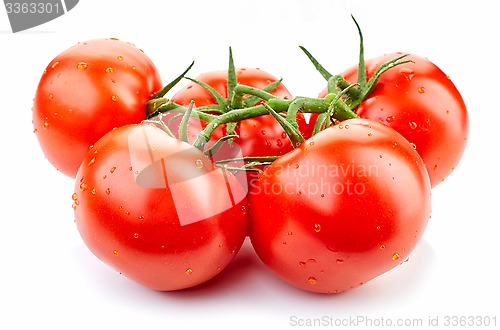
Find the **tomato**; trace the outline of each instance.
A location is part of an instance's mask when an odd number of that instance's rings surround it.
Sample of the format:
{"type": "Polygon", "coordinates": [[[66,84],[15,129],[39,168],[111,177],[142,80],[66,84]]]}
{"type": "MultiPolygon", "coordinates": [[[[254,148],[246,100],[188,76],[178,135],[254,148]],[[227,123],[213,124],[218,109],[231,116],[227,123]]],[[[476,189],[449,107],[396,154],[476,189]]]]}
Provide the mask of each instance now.
{"type": "Polygon", "coordinates": [[[248,224],[246,194],[237,180],[231,173],[217,167],[200,151],[187,143],[171,138],[163,131],[151,125],[141,124],[123,126],[108,133],[98,141],[87,154],[78,172],[73,196],[76,224],[80,234],[87,247],[101,260],[125,276],[151,289],[165,291],[184,289],[205,282],[220,273],[236,255],[246,236],[248,224]]]}
{"type": "MultiPolygon", "coordinates": [[[[405,59],[414,62],[403,64],[388,70],[382,74],[374,90],[365,101],[360,104],[356,111],[360,117],[379,121],[395,129],[413,144],[425,162],[433,188],[448,177],[458,164],[464,152],[468,137],[469,129],[469,122],[466,106],[457,88],[446,74],[428,59],[410,53],[405,59]]],[[[366,61],[366,70],[368,79],[372,77],[378,67],[384,63],[402,55],[402,53],[393,53],[371,59],[366,61]]],[[[357,82],[358,66],[353,66],[342,74],[349,83],[357,82]]],[[[323,91],[320,95],[325,95],[327,91],[323,91]]]]}
{"type": "Polygon", "coordinates": [[[153,93],[162,87],[160,76],[152,61],[137,47],[129,43],[114,39],[97,39],[79,43],[56,56],[48,65],[41,78],[34,98],[33,115],[34,130],[46,158],[60,171],[70,177],[74,178],[78,168],[90,147],[102,136],[113,128],[132,123],[138,123],[146,117],[145,103],[153,93]]]}
{"type": "MultiPolygon", "coordinates": [[[[239,136],[229,143],[225,143],[218,152],[217,159],[228,159],[240,156],[280,156],[294,149],[281,125],[270,115],[266,115],[239,121],[233,133],[239,136]]],[[[193,82],[177,92],[170,100],[175,103],[186,106],[193,100],[197,107],[217,104],[215,100],[205,88],[193,82]]],[[[236,70],[237,82],[241,84],[262,89],[276,81],[277,78],[265,71],[257,68],[241,68],[236,70]]],[[[198,76],[196,80],[203,82],[212,87],[227,99],[228,95],[228,71],[211,71],[198,76]]],[[[279,84],[271,93],[282,99],[291,99],[292,95],[283,84],[279,84]]],[[[221,125],[213,134],[207,146],[208,147],[227,134],[227,125],[221,125]]],[[[310,137],[312,130],[308,130],[303,114],[298,113],[297,120],[300,129],[306,137],[310,137]]],[[[195,141],[198,132],[206,125],[198,122],[194,124],[194,129],[190,130],[190,140],[195,141]]],[[[249,172],[247,177],[250,183],[258,177],[249,172]]]]}
{"type": "Polygon", "coordinates": [[[250,214],[250,227],[249,234],[252,244],[260,259],[282,279],[297,288],[317,293],[337,293],[359,286],[393,268],[406,259],[417,244],[423,234],[430,216],[431,204],[431,188],[428,174],[421,158],[409,142],[393,129],[378,122],[364,119],[349,119],[337,125],[327,128],[306,141],[298,148],[278,159],[267,168],[251,189],[249,196],[250,214]]]}

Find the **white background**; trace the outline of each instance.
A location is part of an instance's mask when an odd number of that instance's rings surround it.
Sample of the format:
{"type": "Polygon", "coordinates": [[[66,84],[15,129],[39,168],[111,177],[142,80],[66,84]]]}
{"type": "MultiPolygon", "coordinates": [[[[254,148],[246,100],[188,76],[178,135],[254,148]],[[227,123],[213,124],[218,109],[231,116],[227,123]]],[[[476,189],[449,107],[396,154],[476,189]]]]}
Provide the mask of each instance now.
{"type": "Polygon", "coordinates": [[[4,8],[0,6],[0,109],[1,113],[0,210],[0,329],[173,329],[224,326],[253,329],[264,326],[274,329],[301,328],[294,325],[294,319],[368,317],[376,320],[423,319],[424,329],[430,316],[443,322],[447,316],[488,316],[500,319],[498,254],[499,250],[499,166],[498,162],[500,110],[498,104],[499,69],[497,48],[500,29],[496,1],[308,1],[304,0],[202,1],[98,1],[82,0],[74,9],[58,19],[24,32],[12,34],[4,8]],[[339,73],[357,62],[358,40],[356,29],[350,18],[352,12],[364,30],[366,58],[394,51],[412,52],[429,58],[448,74],[461,92],[470,113],[470,138],[465,155],[454,173],[434,190],[432,218],[421,242],[406,263],[357,289],[335,296],[306,293],[285,284],[271,274],[256,257],[248,243],[224,272],[205,285],[180,292],[161,293],[144,288],[123,277],[102,263],[87,250],[80,238],[73,220],[72,200],[73,181],[52,168],[41,153],[31,123],[32,99],[44,68],[58,53],[78,42],[94,38],[115,37],[137,44],[155,62],[166,83],[178,74],[193,60],[197,61],[189,76],[226,68],[228,47],[232,45],[236,66],[258,67],[284,78],[285,84],[294,95],[315,96],[324,86],[324,82],[297,46],[304,45],[333,73],[339,73]]]}

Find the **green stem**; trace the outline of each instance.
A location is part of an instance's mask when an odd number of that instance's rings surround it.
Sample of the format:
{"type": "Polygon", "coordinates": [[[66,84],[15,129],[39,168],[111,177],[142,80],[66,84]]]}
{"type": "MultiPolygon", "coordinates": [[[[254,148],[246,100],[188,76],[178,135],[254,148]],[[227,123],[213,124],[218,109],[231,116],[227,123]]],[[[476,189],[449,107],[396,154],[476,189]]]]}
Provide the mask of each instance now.
{"type": "Polygon", "coordinates": [[[329,80],[332,76],[332,74],[327,71],[313,56],[305,47],[301,46],[298,47],[306,54],[306,55],[315,67],[320,74],[326,79],[324,80],[329,80]]]}
{"type": "Polygon", "coordinates": [[[312,98],[301,97],[297,97],[291,102],[288,108],[286,119],[288,122],[292,124],[294,128],[298,129],[298,124],[296,119],[298,112],[311,112],[320,113],[324,112],[328,110],[328,103],[324,99],[312,98]]]}
{"type": "Polygon", "coordinates": [[[188,128],[189,120],[191,116],[193,109],[194,105],[194,101],[191,101],[187,110],[184,114],[182,118],[181,122],[179,126],[179,130],[178,135],[179,135],[179,139],[185,142],[188,142],[188,128]]]}
{"type": "Polygon", "coordinates": [[[189,70],[193,67],[194,63],[194,60],[183,73],[182,73],[172,81],[160,90],[151,96],[150,100],[151,100],[164,97],[180,80],[182,80],[189,70]]]}
{"type": "Polygon", "coordinates": [[[169,102],[169,99],[161,97],[160,98],[156,98],[148,100],[146,103],[146,118],[150,119],[151,118],[157,115],[158,115],[158,109],[163,106],[169,102]]]}
{"type": "MultiPolygon", "coordinates": [[[[244,99],[243,103],[244,107],[249,107],[257,105],[262,99],[257,96],[252,95],[244,99]]],[[[271,93],[282,83],[282,78],[281,78],[263,88],[262,91],[266,92],[271,93]]]]}
{"type": "Polygon", "coordinates": [[[398,57],[383,64],[379,67],[371,78],[364,87],[360,90],[360,94],[354,99],[352,101],[350,105],[351,110],[355,109],[368,97],[375,87],[381,75],[388,70],[393,68],[396,66],[401,65],[407,63],[414,62],[411,60],[401,60],[409,55],[405,54],[398,57]]]}
{"type": "MultiPolygon", "coordinates": [[[[277,112],[267,104],[263,103],[264,108],[278,121],[283,128],[287,134],[292,144],[293,148],[295,148],[302,144],[305,140],[299,131],[298,126],[296,127],[291,123],[284,118],[277,112]]],[[[294,121],[296,125],[296,121],[294,117],[294,121]]]]}
{"type": "Polygon", "coordinates": [[[239,84],[234,87],[233,101],[230,103],[233,104],[233,108],[241,108],[243,104],[243,95],[250,95],[255,96],[262,100],[267,101],[271,99],[276,98],[276,96],[264,90],[257,88],[245,85],[239,85],[239,84]]]}
{"type": "Polygon", "coordinates": [[[235,109],[220,115],[216,116],[210,115],[211,119],[208,121],[208,125],[199,133],[197,138],[193,145],[198,149],[203,150],[206,143],[209,141],[212,134],[218,126],[232,122],[239,122],[239,121],[264,115],[268,113],[266,109],[261,105],[249,108],[235,109]]]}
{"type": "MultiPolygon", "coordinates": [[[[177,112],[183,114],[185,114],[188,110],[188,109],[182,106],[175,103],[170,102],[170,103],[163,104],[156,112],[156,115],[169,112],[177,112]]],[[[210,114],[203,111],[198,111],[197,109],[193,108],[191,111],[191,116],[199,119],[206,122],[210,122],[214,120],[218,116],[210,114]]]]}
{"type": "Polygon", "coordinates": [[[359,53],[358,75],[357,82],[361,89],[362,89],[366,86],[367,82],[366,69],[365,65],[364,52],[363,35],[360,26],[352,14],[351,17],[355,24],[358,32],[360,44],[359,53]]]}
{"type": "Polygon", "coordinates": [[[228,70],[227,89],[227,93],[228,97],[227,100],[229,100],[228,104],[230,104],[229,102],[232,100],[234,93],[235,86],[237,85],[237,76],[231,46],[229,49],[229,57],[228,70]]]}
{"type": "Polygon", "coordinates": [[[199,85],[209,92],[210,94],[218,105],[219,105],[221,109],[225,109],[225,111],[228,107],[228,103],[227,99],[223,96],[216,90],[213,87],[206,83],[192,78],[186,77],[185,78],[199,85]]]}
{"type": "Polygon", "coordinates": [[[221,163],[223,164],[235,162],[272,162],[280,157],[278,156],[244,156],[246,157],[228,159],[220,160],[217,161],[217,163],[221,163]]]}

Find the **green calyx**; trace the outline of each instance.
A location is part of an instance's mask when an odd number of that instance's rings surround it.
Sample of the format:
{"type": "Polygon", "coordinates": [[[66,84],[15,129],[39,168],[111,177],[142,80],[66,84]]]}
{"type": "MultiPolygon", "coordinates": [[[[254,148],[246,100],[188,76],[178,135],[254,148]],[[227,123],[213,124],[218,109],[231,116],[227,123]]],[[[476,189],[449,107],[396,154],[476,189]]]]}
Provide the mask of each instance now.
{"type": "Polygon", "coordinates": [[[355,18],[351,15],[357,29],[360,41],[359,52],[358,75],[356,84],[351,84],[345,80],[342,75],[333,75],[327,71],[311,53],[304,46],[299,46],[315,67],[318,72],[327,80],[327,89],[329,93],[343,94],[343,100],[344,102],[352,112],[355,112],[356,108],[371,94],[377,83],[381,75],[388,70],[396,66],[411,62],[411,60],[405,60],[404,58],[408,56],[408,54],[404,54],[383,64],[378,68],[370,79],[367,78],[365,63],[364,52],[363,37],[361,29],[355,18]]]}

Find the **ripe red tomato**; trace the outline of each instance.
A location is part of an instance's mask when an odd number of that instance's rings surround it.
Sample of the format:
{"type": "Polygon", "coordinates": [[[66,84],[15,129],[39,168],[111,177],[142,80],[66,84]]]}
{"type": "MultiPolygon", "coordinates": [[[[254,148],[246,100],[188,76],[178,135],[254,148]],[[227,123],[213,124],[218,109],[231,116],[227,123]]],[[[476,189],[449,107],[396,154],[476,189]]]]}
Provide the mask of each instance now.
{"type": "MultiPolygon", "coordinates": [[[[255,157],[260,156],[280,156],[294,149],[281,125],[270,115],[259,116],[238,122],[234,131],[239,137],[233,139],[232,143],[225,143],[217,154],[216,159],[228,159],[236,157],[249,156],[255,157]]],[[[170,100],[175,103],[186,106],[193,100],[197,107],[217,104],[215,100],[205,88],[193,82],[177,92],[170,100]]],[[[257,68],[241,68],[236,70],[237,80],[240,84],[262,89],[276,81],[276,77],[265,71],[257,68]]],[[[206,83],[217,91],[224,97],[228,98],[228,71],[211,71],[198,76],[196,80],[206,83]]],[[[271,93],[282,99],[291,99],[292,95],[281,82],[271,93]]],[[[213,134],[206,147],[208,147],[227,134],[227,125],[221,125],[213,134]]],[[[299,128],[306,138],[310,136],[312,131],[306,123],[303,114],[299,113],[297,117],[299,128]]],[[[193,124],[194,128],[190,130],[190,141],[194,141],[200,129],[204,127],[205,123],[197,123],[193,124]]],[[[250,184],[258,177],[249,171],[247,178],[250,184]]]]}
{"type": "Polygon", "coordinates": [[[149,288],[165,291],[176,290],[194,286],[210,279],[222,271],[236,255],[246,236],[248,223],[246,193],[233,175],[220,168],[215,168],[212,162],[197,149],[187,143],[171,138],[163,131],[151,125],[142,124],[123,126],[110,132],[100,139],[87,154],[78,172],[73,200],[77,227],[83,240],[91,251],[101,260],[127,277],[149,288]]]}
{"type": "MultiPolygon", "coordinates": [[[[244,120],[238,123],[235,132],[240,136],[233,141],[242,149],[243,155],[250,156],[259,156],[280,155],[289,151],[293,148],[284,131],[277,121],[270,114],[258,117],[244,120]]],[[[189,84],[179,91],[172,97],[171,101],[178,104],[186,106],[193,100],[197,107],[212,105],[216,104],[215,100],[205,88],[193,82],[189,84]]],[[[257,68],[241,68],[236,70],[237,80],[240,84],[262,89],[279,79],[265,71],[257,68]]],[[[200,75],[195,79],[210,85],[224,97],[228,98],[228,92],[227,88],[228,76],[227,71],[212,71],[200,75]]],[[[282,82],[271,93],[281,99],[290,99],[293,97],[282,82]]],[[[212,141],[216,141],[226,134],[226,124],[215,131],[213,136],[212,141]]],[[[303,125],[304,119],[300,113],[298,119],[299,125],[303,125]]]]}
{"type": "MultiPolygon", "coordinates": [[[[395,129],[413,144],[423,159],[428,171],[433,188],[447,178],[458,164],[464,152],[469,132],[469,122],[466,106],[457,88],[446,74],[428,59],[410,53],[405,59],[414,62],[400,65],[385,72],[381,76],[374,90],[364,102],[355,110],[360,117],[379,121],[395,129]]],[[[366,71],[369,80],[380,65],[402,55],[402,53],[392,53],[366,61],[366,71]]],[[[357,82],[358,66],[353,66],[342,74],[349,83],[357,82]]],[[[323,91],[321,95],[325,95],[327,91],[323,91]]]]}
{"type": "Polygon", "coordinates": [[[322,293],[337,293],[359,286],[400,264],[405,260],[420,240],[430,216],[431,204],[431,189],[428,175],[421,158],[409,142],[394,130],[378,122],[364,119],[350,119],[322,131],[303,143],[300,147],[281,157],[269,166],[252,188],[249,195],[251,242],[261,260],[286,282],[303,290],[322,293]]]}
{"type": "Polygon", "coordinates": [[[60,171],[66,175],[74,178],[82,160],[92,144],[113,128],[132,123],[138,123],[146,117],[146,109],[145,104],[152,94],[162,87],[160,76],[155,66],[142,50],[129,43],[113,39],[97,39],[79,43],[56,56],[49,64],[41,77],[34,100],[33,113],[33,123],[35,132],[46,158],[60,171]]]}

